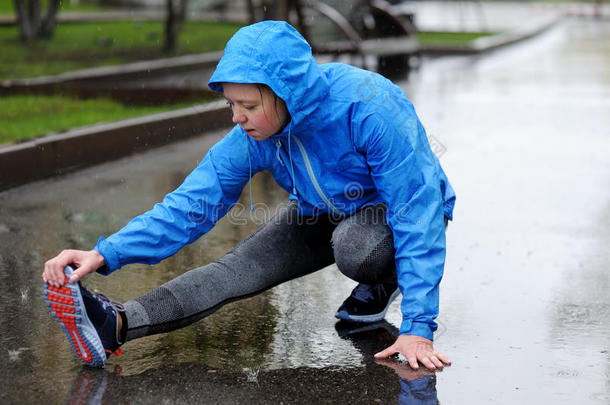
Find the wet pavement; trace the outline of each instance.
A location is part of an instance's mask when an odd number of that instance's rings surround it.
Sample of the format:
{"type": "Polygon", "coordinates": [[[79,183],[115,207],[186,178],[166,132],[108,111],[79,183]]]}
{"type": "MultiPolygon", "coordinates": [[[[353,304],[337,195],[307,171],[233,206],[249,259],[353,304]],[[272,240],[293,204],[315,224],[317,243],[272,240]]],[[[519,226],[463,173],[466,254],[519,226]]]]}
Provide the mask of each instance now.
{"type": "MultiPolygon", "coordinates": [[[[610,300],[609,296],[610,194],[610,24],[603,20],[568,19],[535,39],[484,56],[429,59],[401,85],[414,102],[458,196],[454,222],[449,225],[446,273],[441,286],[441,304],[436,347],[450,357],[454,365],[435,375],[416,374],[399,361],[376,363],[371,355],[391,342],[401,319],[398,301],[393,304],[385,321],[363,331],[335,323],[334,311],[355,284],[332,267],[282,285],[256,297],[227,305],[217,313],[184,329],[127,343],[122,357],[112,357],[104,370],[90,370],[75,359],[64,336],[43,305],[40,275],[43,262],[64,248],[90,248],[100,235],[108,235],[175,188],[221,134],[217,133],[42,182],[38,182],[0,193],[0,384],[0,403],[345,403],[503,403],[607,404],[610,400],[610,300]]],[[[244,209],[234,211],[209,234],[157,266],[132,265],[107,277],[92,274],[85,283],[120,301],[133,298],[190,269],[218,258],[253,230],[285,202],[286,196],[266,175],[253,179],[256,210],[252,215],[244,209]]],[[[245,195],[239,208],[249,205],[245,195]]]]}

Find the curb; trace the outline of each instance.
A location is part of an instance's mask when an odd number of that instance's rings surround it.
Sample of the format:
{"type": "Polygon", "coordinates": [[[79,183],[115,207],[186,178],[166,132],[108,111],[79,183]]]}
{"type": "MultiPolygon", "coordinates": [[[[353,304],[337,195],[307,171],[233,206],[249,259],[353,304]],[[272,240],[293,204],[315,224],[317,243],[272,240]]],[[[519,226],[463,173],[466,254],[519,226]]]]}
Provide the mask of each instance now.
{"type": "Polygon", "coordinates": [[[231,115],[224,102],[218,101],[193,107],[110,123],[85,127],[60,134],[53,134],[34,140],[11,146],[0,148],[0,191],[29,182],[69,172],[129,155],[141,151],[198,135],[211,130],[231,127],[231,115]]]}
{"type": "Polygon", "coordinates": [[[477,38],[467,45],[463,46],[454,46],[450,47],[442,46],[432,46],[420,47],[420,53],[426,55],[467,55],[478,54],[490,51],[522,41],[533,37],[545,31],[553,26],[561,20],[564,16],[560,15],[542,19],[529,24],[525,27],[486,37],[477,38]]]}
{"type": "Polygon", "coordinates": [[[0,93],[16,89],[51,87],[68,83],[77,83],[95,81],[107,81],[112,82],[118,80],[140,79],[147,76],[152,76],[170,72],[174,73],[186,70],[199,69],[213,69],[223,55],[223,51],[212,52],[152,60],[142,61],[119,65],[114,65],[70,71],[56,75],[21,79],[7,80],[0,82],[0,93]]]}
{"type": "Polygon", "coordinates": [[[201,97],[208,99],[218,98],[217,94],[205,86],[173,87],[160,83],[141,86],[142,81],[154,81],[168,73],[176,74],[197,71],[207,71],[212,72],[223,54],[223,50],[199,54],[194,54],[161,59],[135,62],[121,65],[107,66],[70,71],[56,75],[0,81],[0,95],[23,94],[56,94],[60,87],[64,93],[86,98],[93,96],[103,95],[124,102],[137,102],[144,99],[149,103],[167,103],[178,102],[201,97]]]}
{"type": "MultiPolygon", "coordinates": [[[[165,21],[167,17],[166,9],[160,10],[155,10],[127,9],[125,10],[99,11],[59,11],[56,18],[57,23],[85,23],[96,22],[119,21],[165,21]]],[[[247,23],[249,20],[247,13],[228,12],[211,12],[190,12],[187,14],[186,21],[213,21],[237,23],[247,23]]],[[[0,14],[0,26],[13,26],[19,24],[14,14],[0,14]]]]}

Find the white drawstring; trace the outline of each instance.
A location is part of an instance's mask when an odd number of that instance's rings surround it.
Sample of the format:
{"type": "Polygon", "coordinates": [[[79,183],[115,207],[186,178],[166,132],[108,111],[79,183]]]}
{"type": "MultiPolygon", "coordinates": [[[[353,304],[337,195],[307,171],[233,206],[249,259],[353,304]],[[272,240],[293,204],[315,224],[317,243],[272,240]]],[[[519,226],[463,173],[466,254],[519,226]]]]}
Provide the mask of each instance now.
{"type": "Polygon", "coordinates": [[[278,138],[276,141],[276,158],[280,163],[283,167],[284,165],[284,163],[280,156],[281,141],[278,138]]]}
{"type": "Polygon", "coordinates": [[[294,196],[298,196],[296,189],[296,179],[294,173],[294,168],[291,153],[291,134],[292,120],[289,125],[288,140],[288,149],[289,159],[291,170],[293,186],[292,193],[294,196]]]}
{"type": "Polygon", "coordinates": [[[246,144],[249,163],[249,187],[250,207],[250,211],[254,211],[253,203],[252,182],[252,172],[251,157],[249,147],[248,136],[246,133],[246,139],[245,137],[246,144]]]}

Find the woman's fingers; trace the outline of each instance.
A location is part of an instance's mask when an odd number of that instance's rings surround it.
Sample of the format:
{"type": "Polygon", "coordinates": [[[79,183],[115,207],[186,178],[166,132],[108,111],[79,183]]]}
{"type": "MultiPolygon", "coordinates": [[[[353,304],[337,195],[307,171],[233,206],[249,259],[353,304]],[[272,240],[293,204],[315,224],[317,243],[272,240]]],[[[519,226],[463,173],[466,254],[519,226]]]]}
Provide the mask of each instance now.
{"type": "Polygon", "coordinates": [[[450,365],[451,363],[447,357],[441,353],[434,351],[434,349],[432,341],[418,336],[410,335],[400,335],[394,344],[379,353],[375,354],[375,358],[386,358],[396,353],[401,353],[406,359],[411,368],[415,370],[419,370],[419,362],[428,369],[433,371],[443,369],[445,365],[450,365]]]}
{"type": "Polygon", "coordinates": [[[73,265],[76,269],[72,275],[70,281],[75,282],[80,280],[86,275],[96,270],[104,264],[104,259],[99,252],[95,251],[65,250],[45,263],[42,277],[44,281],[56,287],[60,287],[66,282],[64,274],[64,268],[68,265],[73,265]]]}
{"type": "Polygon", "coordinates": [[[451,365],[451,362],[449,358],[443,354],[438,352],[435,352],[436,357],[445,365],[451,365]]]}
{"type": "Polygon", "coordinates": [[[443,369],[444,365],[437,356],[434,355],[430,357],[430,359],[433,365],[438,369],[443,369]]]}
{"type": "Polygon", "coordinates": [[[93,267],[92,263],[88,262],[87,263],[78,268],[71,274],[69,282],[77,282],[83,278],[86,275],[96,270],[97,268],[98,267],[93,267]]]}

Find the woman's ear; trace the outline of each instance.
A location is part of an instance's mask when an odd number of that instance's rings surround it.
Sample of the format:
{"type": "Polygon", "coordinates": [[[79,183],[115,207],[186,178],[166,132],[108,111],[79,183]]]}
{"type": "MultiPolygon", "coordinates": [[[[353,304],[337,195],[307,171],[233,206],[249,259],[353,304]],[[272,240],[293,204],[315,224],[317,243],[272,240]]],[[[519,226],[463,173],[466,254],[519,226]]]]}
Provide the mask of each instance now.
{"type": "Polygon", "coordinates": [[[282,129],[290,122],[291,118],[289,111],[287,109],[286,103],[274,93],[274,97],[275,107],[276,113],[280,122],[282,122],[282,129]]]}

